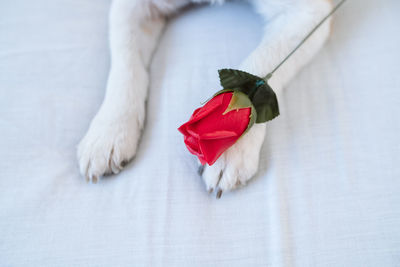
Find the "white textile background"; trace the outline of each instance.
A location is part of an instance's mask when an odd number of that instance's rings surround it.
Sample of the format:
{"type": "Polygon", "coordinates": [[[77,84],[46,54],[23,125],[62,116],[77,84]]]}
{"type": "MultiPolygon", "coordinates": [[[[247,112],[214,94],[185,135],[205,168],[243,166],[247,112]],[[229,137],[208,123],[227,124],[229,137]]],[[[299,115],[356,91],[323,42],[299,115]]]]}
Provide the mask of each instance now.
{"type": "Polygon", "coordinates": [[[281,116],[269,124],[257,176],[245,188],[224,195],[219,201],[208,195],[196,171],[196,161],[185,148],[177,127],[189,117],[192,111],[218,89],[217,68],[236,67],[258,43],[262,29],[262,21],[246,3],[232,3],[222,6],[190,8],[182,15],[171,20],[155,56],[151,70],[152,82],[148,101],[146,126],[137,157],[119,176],[105,179],[96,185],[87,185],[79,175],[76,157],[76,146],[102,101],[109,65],[107,37],[107,18],[110,0],[1,0],[0,5],[0,266],[353,266],[400,266],[400,66],[399,1],[352,0],[346,3],[336,16],[330,40],[313,62],[302,71],[285,91],[280,101],[281,116]]]}

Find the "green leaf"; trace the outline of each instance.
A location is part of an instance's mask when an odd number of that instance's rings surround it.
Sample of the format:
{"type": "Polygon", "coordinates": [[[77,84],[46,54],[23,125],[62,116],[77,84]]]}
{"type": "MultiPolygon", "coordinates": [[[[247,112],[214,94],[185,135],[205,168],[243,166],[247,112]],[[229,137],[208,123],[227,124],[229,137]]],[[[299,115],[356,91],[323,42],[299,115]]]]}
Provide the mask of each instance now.
{"type": "Polygon", "coordinates": [[[257,114],[257,118],[256,123],[261,123],[272,120],[279,115],[279,108],[277,99],[276,95],[270,86],[266,83],[257,88],[251,99],[252,102],[256,110],[257,114]]]}
{"type": "Polygon", "coordinates": [[[237,87],[241,87],[246,84],[251,83],[253,84],[259,80],[262,80],[262,78],[256,76],[246,72],[238,70],[230,69],[222,69],[218,71],[219,73],[220,82],[223,88],[226,89],[231,89],[237,87]]]}
{"type": "Polygon", "coordinates": [[[219,75],[221,84],[224,89],[216,93],[214,96],[225,92],[232,91],[236,92],[239,91],[245,94],[251,102],[256,112],[254,112],[256,119],[256,123],[262,123],[273,119],[279,115],[279,108],[277,98],[274,92],[264,79],[243,71],[231,69],[219,69],[219,75]]]}
{"type": "Polygon", "coordinates": [[[233,89],[223,89],[219,91],[212,96],[211,99],[220,94],[228,92],[232,92],[235,90],[233,89]]]}
{"type": "Polygon", "coordinates": [[[233,94],[230,102],[227,108],[224,112],[223,115],[231,111],[236,110],[247,108],[251,108],[250,120],[248,124],[248,126],[245,132],[247,132],[256,121],[257,117],[257,113],[251,101],[247,95],[241,92],[236,90],[237,91],[233,91],[233,94]]]}
{"type": "Polygon", "coordinates": [[[251,101],[250,100],[247,95],[239,91],[233,91],[232,97],[230,102],[228,106],[224,112],[223,115],[233,110],[237,110],[251,107],[253,106],[251,101]]]}

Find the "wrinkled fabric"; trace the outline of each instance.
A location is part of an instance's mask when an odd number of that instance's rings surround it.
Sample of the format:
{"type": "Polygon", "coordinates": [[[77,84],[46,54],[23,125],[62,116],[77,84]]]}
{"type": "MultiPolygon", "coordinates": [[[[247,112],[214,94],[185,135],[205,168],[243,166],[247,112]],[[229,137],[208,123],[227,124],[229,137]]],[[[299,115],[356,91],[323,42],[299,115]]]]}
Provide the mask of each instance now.
{"type": "Polygon", "coordinates": [[[244,188],[223,195],[219,200],[207,193],[203,182],[197,173],[197,159],[189,153],[177,128],[188,119],[191,113],[220,88],[217,69],[236,68],[257,45],[263,34],[263,20],[245,3],[228,3],[223,6],[204,6],[188,9],[181,15],[171,19],[160,42],[151,67],[151,86],[148,96],[146,123],[136,157],[119,175],[104,178],[96,185],[88,185],[79,173],[75,150],[103,100],[109,67],[107,22],[110,0],[1,0],[0,9],[0,266],[229,266],[314,266],[323,267],[352,266],[399,266],[400,236],[400,101],[399,50],[400,1],[348,0],[336,14],[330,38],[322,50],[296,77],[279,98],[280,116],[267,124],[265,141],[261,150],[258,173],[244,188]]]}

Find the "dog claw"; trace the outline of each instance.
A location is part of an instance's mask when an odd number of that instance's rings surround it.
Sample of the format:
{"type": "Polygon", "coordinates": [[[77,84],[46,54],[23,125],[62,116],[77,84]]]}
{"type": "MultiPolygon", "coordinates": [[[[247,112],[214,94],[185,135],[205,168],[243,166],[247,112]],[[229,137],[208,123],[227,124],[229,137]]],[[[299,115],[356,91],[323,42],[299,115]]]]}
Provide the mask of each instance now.
{"type": "Polygon", "coordinates": [[[212,188],[210,188],[208,191],[209,195],[210,194],[215,190],[212,188]]]}
{"type": "Polygon", "coordinates": [[[223,192],[220,188],[219,191],[217,193],[216,198],[219,199],[221,198],[223,192]]]}
{"type": "Polygon", "coordinates": [[[203,174],[204,170],[204,165],[201,165],[199,166],[197,171],[200,176],[203,174]]]}
{"type": "Polygon", "coordinates": [[[120,164],[120,168],[122,171],[123,167],[124,169],[125,167],[128,163],[130,161],[127,160],[123,160],[120,164]]]}
{"type": "Polygon", "coordinates": [[[93,176],[92,179],[92,183],[95,184],[98,182],[98,177],[97,176],[93,176]]]}

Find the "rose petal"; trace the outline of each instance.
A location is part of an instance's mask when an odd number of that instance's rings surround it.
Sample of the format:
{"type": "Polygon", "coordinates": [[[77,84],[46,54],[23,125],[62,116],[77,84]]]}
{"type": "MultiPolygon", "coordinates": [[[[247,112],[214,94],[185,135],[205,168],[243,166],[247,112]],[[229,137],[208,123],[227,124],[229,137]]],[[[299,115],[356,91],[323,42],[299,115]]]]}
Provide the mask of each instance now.
{"type": "Polygon", "coordinates": [[[186,129],[187,132],[191,135],[197,138],[199,138],[199,134],[198,133],[194,131],[193,127],[190,125],[188,125],[186,129]]]}
{"type": "Polygon", "coordinates": [[[201,154],[201,150],[199,146],[198,141],[197,139],[191,136],[185,136],[184,141],[189,151],[193,154],[197,155],[201,154]]]}
{"type": "Polygon", "coordinates": [[[201,140],[199,142],[199,146],[206,161],[210,166],[214,164],[215,162],[221,155],[224,152],[237,141],[238,137],[234,137],[232,138],[221,139],[201,140]]]}
{"type": "MultiPolygon", "coordinates": [[[[221,94],[213,98],[206,103],[203,107],[196,109],[188,122],[193,123],[203,118],[212,112],[220,107],[223,102],[225,94],[221,94]]],[[[226,93],[231,95],[233,94],[231,93],[226,93]]]]}
{"type": "Polygon", "coordinates": [[[232,98],[232,92],[227,92],[219,95],[210,100],[202,107],[195,110],[189,121],[177,129],[184,135],[184,140],[187,147],[190,152],[198,157],[202,164],[208,163],[210,165],[214,164],[221,154],[234,144],[247,128],[250,118],[251,112],[251,108],[237,109],[224,114],[232,98]]]}
{"type": "Polygon", "coordinates": [[[198,155],[198,158],[201,164],[203,165],[207,163],[203,155],[198,155]]]}
{"type": "Polygon", "coordinates": [[[186,123],[182,125],[178,128],[178,131],[182,133],[184,136],[188,135],[187,128],[187,123],[186,123]]]}
{"type": "Polygon", "coordinates": [[[205,133],[200,136],[200,139],[204,140],[207,139],[221,139],[225,138],[236,137],[238,134],[232,131],[228,131],[220,130],[219,131],[215,131],[210,133],[205,133]]]}

